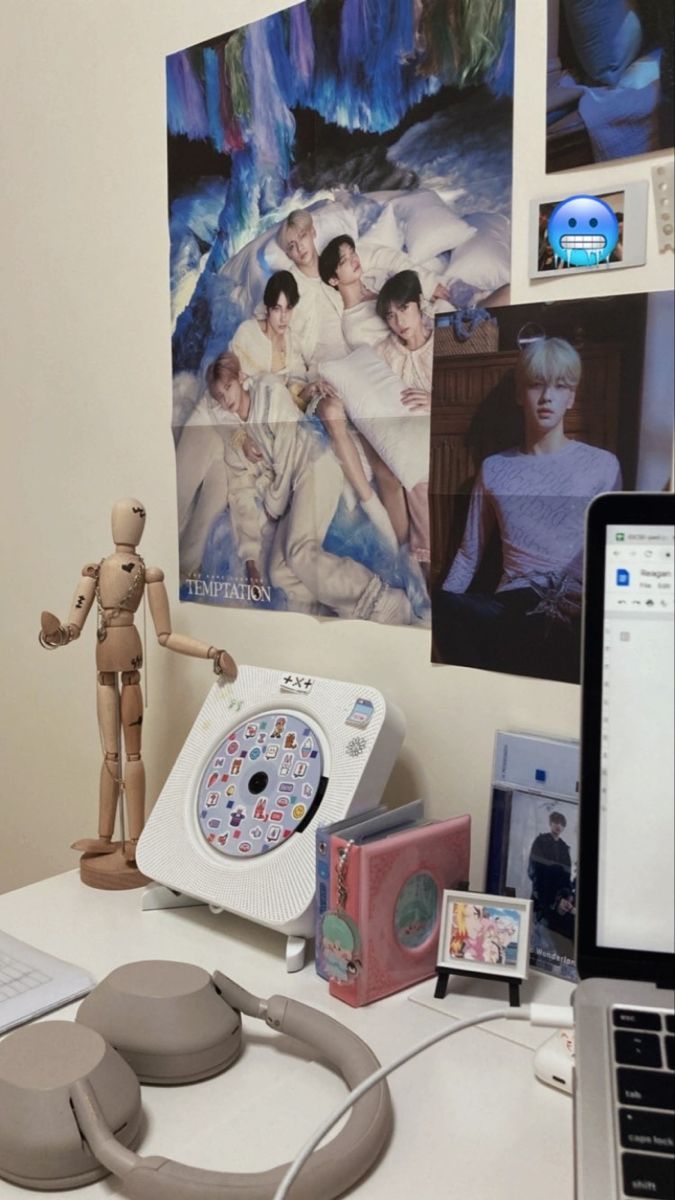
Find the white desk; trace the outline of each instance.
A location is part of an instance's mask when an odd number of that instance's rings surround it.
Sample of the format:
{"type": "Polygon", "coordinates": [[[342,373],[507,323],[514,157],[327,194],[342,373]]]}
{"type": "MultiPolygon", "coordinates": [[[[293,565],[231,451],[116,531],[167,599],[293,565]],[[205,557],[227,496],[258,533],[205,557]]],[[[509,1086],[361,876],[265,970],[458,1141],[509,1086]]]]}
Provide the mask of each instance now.
{"type": "MultiPolygon", "coordinates": [[[[395,1116],[394,1137],[376,1170],[348,1193],[359,1200],[538,1200],[572,1200],[572,1099],[537,1082],[532,1071],[533,1047],[509,1040],[503,1035],[526,1027],[498,1022],[487,1029],[469,1029],[425,1052],[390,1077],[395,1116]]],[[[0,926],[10,934],[86,967],[98,980],[123,962],[144,958],[167,958],[192,962],[211,970],[218,968],[261,997],[283,992],[325,1011],[364,1037],[384,1064],[449,1020],[447,1014],[410,1002],[411,992],[403,992],[358,1010],[333,999],[311,965],[298,974],[285,974],[284,938],[226,914],[214,915],[203,907],[141,912],[139,892],[103,892],[84,887],[74,871],[0,897],[0,926]]],[[[243,1055],[225,1076],[185,1088],[143,1088],[146,1124],[139,1150],[141,1154],[164,1154],[212,1169],[258,1171],[288,1160],[344,1094],[344,1084],[327,1069],[308,1059],[295,1043],[272,1033],[263,1023],[244,1018],[246,1040],[243,1055]]],[[[122,1197],[120,1186],[108,1178],[80,1191],[40,1193],[57,1197],[122,1197]]],[[[24,1200],[30,1193],[0,1180],[1,1200],[24,1200]]],[[[485,1000],[476,1001],[477,984],[471,997],[460,1003],[480,1009],[494,1006],[488,987],[485,1000]]],[[[75,1003],[44,1019],[74,1017],[75,1003]]],[[[434,984],[430,980],[413,991],[430,998],[434,984]]],[[[533,1038],[543,1041],[551,1032],[540,1029],[533,1038]]]]}

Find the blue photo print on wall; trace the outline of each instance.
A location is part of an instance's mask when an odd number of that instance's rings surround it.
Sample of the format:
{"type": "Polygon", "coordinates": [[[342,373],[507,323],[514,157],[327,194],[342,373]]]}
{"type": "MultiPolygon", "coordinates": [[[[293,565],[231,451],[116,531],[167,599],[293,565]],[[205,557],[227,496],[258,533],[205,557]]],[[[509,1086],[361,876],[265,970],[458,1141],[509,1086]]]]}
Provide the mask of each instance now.
{"type": "Polygon", "coordinates": [[[508,282],[511,154],[514,0],[494,0],[489,5],[441,0],[310,0],[168,57],[167,76],[174,438],[176,447],[181,599],[212,604],[289,610],[402,624],[428,623],[430,545],[428,491],[433,317],[458,303],[479,302],[508,282]]]}

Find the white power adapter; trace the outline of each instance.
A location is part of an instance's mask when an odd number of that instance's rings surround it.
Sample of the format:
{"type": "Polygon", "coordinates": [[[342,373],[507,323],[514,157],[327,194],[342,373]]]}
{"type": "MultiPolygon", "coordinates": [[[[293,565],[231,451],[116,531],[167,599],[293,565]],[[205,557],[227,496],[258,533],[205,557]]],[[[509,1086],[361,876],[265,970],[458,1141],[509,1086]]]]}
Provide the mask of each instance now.
{"type": "Polygon", "coordinates": [[[572,1095],[574,1083],[575,1045],[573,1029],[567,1028],[558,1030],[538,1048],[534,1058],[534,1069],[536,1077],[544,1083],[572,1095]]]}

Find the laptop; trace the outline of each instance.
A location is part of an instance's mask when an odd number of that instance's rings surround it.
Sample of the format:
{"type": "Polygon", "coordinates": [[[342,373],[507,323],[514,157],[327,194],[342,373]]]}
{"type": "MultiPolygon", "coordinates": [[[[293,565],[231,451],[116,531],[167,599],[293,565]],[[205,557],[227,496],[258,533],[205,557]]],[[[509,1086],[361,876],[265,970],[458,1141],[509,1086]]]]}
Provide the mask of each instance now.
{"type": "Polygon", "coordinates": [[[32,1020],[72,1001],[89,992],[95,984],[93,977],[85,970],[40,950],[0,930],[0,1035],[13,1027],[32,1020]]]}
{"type": "Polygon", "coordinates": [[[675,497],[671,494],[613,494],[599,496],[588,509],[587,524],[582,667],[581,788],[576,956],[581,982],[574,995],[576,1051],[574,1117],[576,1200],[615,1200],[636,1197],[670,1200],[675,1196],[673,1142],[675,1080],[673,1048],[674,907],[674,563],[675,497]]]}

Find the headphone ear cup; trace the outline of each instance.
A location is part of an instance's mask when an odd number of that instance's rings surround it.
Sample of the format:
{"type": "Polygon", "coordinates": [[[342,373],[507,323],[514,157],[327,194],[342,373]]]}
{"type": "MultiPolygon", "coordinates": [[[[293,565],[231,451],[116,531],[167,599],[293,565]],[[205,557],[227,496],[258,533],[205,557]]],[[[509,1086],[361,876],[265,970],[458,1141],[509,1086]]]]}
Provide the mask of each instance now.
{"type": "Polygon", "coordinates": [[[24,1027],[9,1035],[0,1042],[0,1177],[20,1186],[45,1190],[79,1187],[107,1175],[108,1171],[94,1158],[82,1136],[70,1100],[70,1088],[77,1080],[87,1080],[93,1088],[107,1123],[123,1146],[134,1147],[138,1141],[142,1114],[139,1082],[126,1062],[95,1031],[68,1021],[55,1020],[24,1027]]]}
{"type": "Polygon", "coordinates": [[[81,1003],[75,1021],[98,1031],[127,1061],[142,1082],[154,1084],[176,1084],[194,1082],[220,1073],[236,1059],[241,1049],[241,1017],[224,1001],[207,971],[193,965],[179,962],[152,960],[127,964],[114,970],[81,1003]]]}

